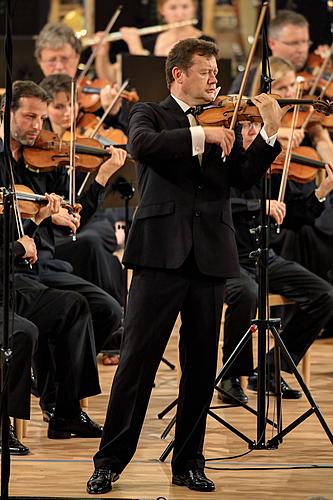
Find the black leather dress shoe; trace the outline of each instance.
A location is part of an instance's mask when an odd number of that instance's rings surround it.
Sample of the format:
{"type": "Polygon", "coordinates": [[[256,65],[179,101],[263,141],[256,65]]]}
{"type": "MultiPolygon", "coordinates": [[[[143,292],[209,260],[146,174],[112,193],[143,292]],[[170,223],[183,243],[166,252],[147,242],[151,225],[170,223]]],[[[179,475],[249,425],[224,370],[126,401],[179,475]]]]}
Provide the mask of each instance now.
{"type": "MultiPolygon", "coordinates": [[[[20,456],[29,454],[30,452],[29,448],[27,447],[18,440],[14,427],[11,424],[9,427],[9,436],[8,440],[9,444],[9,450],[11,455],[20,455],[20,456]]],[[[0,453],[2,448],[0,443],[0,453]]]]}
{"type": "Polygon", "coordinates": [[[80,414],[75,418],[68,419],[52,416],[49,422],[48,433],[48,437],[51,439],[67,439],[74,435],[78,437],[93,438],[101,437],[102,433],[102,427],[95,422],[91,420],[85,412],[81,410],[80,414]]]}
{"type": "Polygon", "coordinates": [[[99,494],[106,493],[112,490],[112,483],[119,479],[119,475],[113,472],[107,467],[100,467],[96,468],[93,474],[90,478],[87,483],[87,492],[90,494],[99,494]]]}
{"type": "MultiPolygon", "coordinates": [[[[283,399],[298,399],[302,397],[302,392],[296,389],[292,389],[281,376],[281,391],[283,399]]],[[[253,375],[248,377],[248,389],[255,391],[257,391],[258,383],[258,376],[257,372],[253,372],[253,375]]],[[[270,376],[268,384],[269,391],[273,394],[277,393],[275,385],[275,381],[273,376],[270,376]]]]}
{"type": "Polygon", "coordinates": [[[241,386],[239,378],[235,377],[230,377],[225,379],[221,380],[218,386],[220,388],[228,394],[218,392],[218,399],[225,403],[232,404],[238,404],[233,398],[228,396],[228,395],[232,396],[241,402],[246,403],[248,399],[241,386]]]}
{"type": "Polygon", "coordinates": [[[183,474],[173,474],[172,483],[179,486],[185,486],[192,490],[207,492],[215,490],[215,486],[213,482],[207,478],[202,470],[196,469],[192,469],[194,470],[190,470],[183,474]]]}
{"type": "Polygon", "coordinates": [[[42,410],[43,421],[47,423],[54,417],[55,411],[55,407],[52,407],[43,409],[42,410]]]}

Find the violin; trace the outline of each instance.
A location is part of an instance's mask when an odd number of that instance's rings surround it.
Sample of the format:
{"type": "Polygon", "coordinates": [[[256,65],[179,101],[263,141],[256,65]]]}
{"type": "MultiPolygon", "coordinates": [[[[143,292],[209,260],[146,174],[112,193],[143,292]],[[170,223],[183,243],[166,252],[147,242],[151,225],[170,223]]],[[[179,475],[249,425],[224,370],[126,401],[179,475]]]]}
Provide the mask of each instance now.
{"type": "MultiPolygon", "coordinates": [[[[313,181],[318,173],[318,169],[325,169],[325,163],[321,161],[318,154],[314,148],[307,146],[300,146],[293,149],[291,155],[291,160],[289,165],[288,178],[291,180],[301,183],[307,183],[313,181]]],[[[271,166],[271,174],[282,173],[283,171],[285,157],[285,153],[281,152],[276,158],[271,166]]]]}
{"type": "MultiPolygon", "coordinates": [[[[34,145],[32,146],[25,146],[23,149],[23,156],[26,163],[31,169],[40,172],[46,172],[51,171],[60,166],[68,166],[70,163],[70,142],[59,139],[58,135],[50,131],[42,130],[34,145]]],[[[97,169],[110,155],[96,139],[82,138],[78,138],[75,144],[75,153],[76,169],[86,172],[89,172],[97,169]]]]}
{"type": "MultiPolygon", "coordinates": [[[[101,107],[100,96],[101,89],[111,83],[101,79],[90,80],[87,78],[83,78],[80,82],[78,86],[78,100],[80,108],[86,111],[91,113],[97,111],[101,107]]],[[[139,96],[135,90],[130,91],[124,90],[120,93],[120,97],[130,102],[134,103],[139,101],[139,96]]]]}
{"type": "MultiPolygon", "coordinates": [[[[194,114],[199,124],[203,126],[229,126],[233,116],[238,96],[219,96],[212,103],[200,105],[195,107],[194,114]]],[[[284,99],[271,93],[270,96],[277,100],[278,104],[282,107],[288,105],[307,104],[312,106],[319,112],[328,115],[333,113],[333,102],[322,100],[315,97],[300,99],[284,99]]],[[[249,98],[243,98],[239,107],[236,120],[241,121],[262,122],[262,118],[258,109],[249,98]]]]}
{"type": "MultiPolygon", "coordinates": [[[[28,187],[24,185],[17,184],[14,191],[15,195],[15,201],[17,201],[20,215],[22,218],[26,218],[30,219],[35,217],[39,211],[41,205],[49,203],[45,195],[40,195],[35,193],[28,187]]],[[[83,207],[77,203],[73,206],[66,199],[61,202],[61,207],[67,208],[70,213],[79,213],[83,207]]],[[[3,211],[3,193],[4,192],[0,191],[0,213],[4,212],[3,211]]]]}
{"type": "Polygon", "coordinates": [[[301,76],[305,81],[305,85],[304,87],[306,91],[311,89],[311,94],[320,94],[323,88],[325,89],[323,97],[331,100],[333,97],[333,82],[328,83],[330,79],[333,69],[330,51],[325,58],[318,54],[313,53],[309,54],[306,66],[302,71],[297,72],[297,76],[301,76]],[[315,88],[311,87],[315,84],[315,88]]]}
{"type": "MultiPolygon", "coordinates": [[[[94,138],[98,140],[104,147],[117,144],[127,144],[127,136],[122,130],[111,127],[107,128],[101,126],[96,134],[94,134],[94,138]]],[[[90,137],[99,123],[100,119],[91,113],[82,113],[79,117],[77,121],[76,128],[76,137],[90,137]]],[[[63,139],[68,140],[70,139],[68,134],[65,132],[63,139]]]]}

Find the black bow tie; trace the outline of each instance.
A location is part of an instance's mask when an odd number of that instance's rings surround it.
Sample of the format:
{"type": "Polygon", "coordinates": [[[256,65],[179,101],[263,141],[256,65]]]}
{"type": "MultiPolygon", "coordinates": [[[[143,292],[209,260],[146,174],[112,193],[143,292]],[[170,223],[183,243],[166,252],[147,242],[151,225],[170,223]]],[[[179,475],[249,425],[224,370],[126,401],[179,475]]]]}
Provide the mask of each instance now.
{"type": "Polygon", "coordinates": [[[196,116],[197,112],[197,108],[195,107],[191,107],[184,113],[187,115],[192,114],[190,115],[196,116]]]}
{"type": "Polygon", "coordinates": [[[196,117],[204,111],[206,106],[208,105],[199,105],[191,107],[185,113],[186,115],[191,114],[195,117],[196,117]]]}

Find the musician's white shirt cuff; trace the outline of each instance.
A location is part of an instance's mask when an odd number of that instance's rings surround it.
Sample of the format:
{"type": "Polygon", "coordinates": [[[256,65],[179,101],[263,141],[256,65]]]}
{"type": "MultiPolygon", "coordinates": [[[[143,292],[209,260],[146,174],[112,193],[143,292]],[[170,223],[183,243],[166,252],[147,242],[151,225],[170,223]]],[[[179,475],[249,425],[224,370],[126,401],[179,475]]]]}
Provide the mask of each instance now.
{"type": "Polygon", "coordinates": [[[192,156],[196,156],[204,153],[205,143],[205,134],[203,129],[200,125],[198,126],[192,126],[190,127],[190,131],[192,138],[192,156]]]}
{"type": "Polygon", "coordinates": [[[263,127],[260,132],[261,135],[265,142],[269,145],[273,147],[277,138],[277,133],[268,138],[268,136],[264,128],[265,127],[263,127]]]}
{"type": "MultiPolygon", "coordinates": [[[[191,126],[190,131],[192,139],[192,156],[196,156],[204,153],[205,141],[205,134],[203,129],[201,125],[197,126],[191,126]]],[[[270,137],[269,138],[264,128],[262,128],[260,133],[265,142],[269,145],[273,147],[277,138],[277,133],[270,137]]]]}

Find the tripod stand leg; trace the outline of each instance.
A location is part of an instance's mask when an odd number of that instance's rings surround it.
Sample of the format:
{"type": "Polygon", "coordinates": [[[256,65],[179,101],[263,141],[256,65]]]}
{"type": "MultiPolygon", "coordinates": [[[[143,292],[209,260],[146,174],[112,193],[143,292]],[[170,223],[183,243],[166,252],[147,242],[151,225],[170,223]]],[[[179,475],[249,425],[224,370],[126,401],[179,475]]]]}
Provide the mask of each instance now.
{"type": "MultiPolygon", "coordinates": [[[[275,379],[275,388],[281,388],[281,360],[280,349],[276,341],[275,343],[274,360],[275,371],[274,375],[275,379]]],[[[277,416],[277,423],[278,433],[282,432],[282,394],[280,389],[276,394],[277,416]]],[[[280,442],[281,444],[282,440],[281,438],[280,442]]]]}
{"type": "Polygon", "coordinates": [[[161,439],[165,439],[168,434],[172,428],[175,424],[176,420],[176,416],[174,416],[163,432],[161,436],[161,439]]]}
{"type": "Polygon", "coordinates": [[[311,406],[311,408],[287,427],[271,439],[268,443],[271,446],[276,446],[280,439],[296,427],[300,423],[314,413],[315,413],[324,430],[330,441],[333,445],[333,435],[318,407],[311,394],[311,393],[302,378],[293,360],[283,342],[278,332],[274,326],[270,328],[272,334],[282,353],[286,361],[292,372],[295,376],[305,395],[311,406]]]}
{"type": "Polygon", "coordinates": [[[161,360],[163,362],[172,370],[174,370],[175,369],[175,365],[173,364],[164,357],[162,357],[161,360]]]}
{"type": "MultiPolygon", "coordinates": [[[[221,379],[222,379],[225,374],[245,345],[249,340],[251,336],[256,330],[256,326],[252,325],[251,325],[233,351],[230,356],[224,364],[220,371],[218,373],[215,380],[215,385],[216,387],[218,383],[221,379]]],[[[219,390],[218,386],[217,389],[218,390],[219,390]]]]}
{"type": "Polygon", "coordinates": [[[171,403],[163,410],[158,414],[158,418],[161,419],[170,411],[176,406],[178,402],[178,398],[171,403]]]}
{"type": "Polygon", "coordinates": [[[165,449],[161,455],[159,459],[162,462],[164,462],[167,457],[170,453],[174,446],[174,441],[176,440],[173,438],[171,442],[169,444],[165,449]]]}

